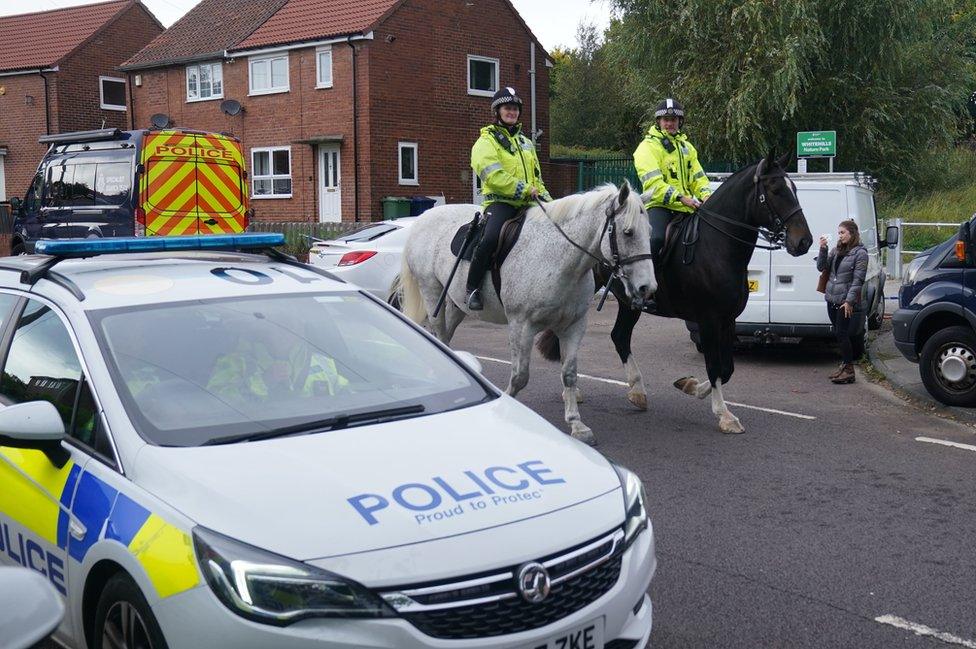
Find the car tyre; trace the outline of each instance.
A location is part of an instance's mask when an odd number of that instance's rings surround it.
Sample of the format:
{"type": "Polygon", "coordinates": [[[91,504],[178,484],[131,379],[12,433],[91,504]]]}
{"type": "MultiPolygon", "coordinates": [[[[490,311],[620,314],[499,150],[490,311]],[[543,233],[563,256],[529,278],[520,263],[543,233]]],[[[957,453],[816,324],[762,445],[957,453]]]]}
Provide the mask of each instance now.
{"type": "Polygon", "coordinates": [[[26,255],[26,248],[23,242],[18,242],[14,244],[11,250],[11,256],[15,256],[26,255]]]}
{"type": "Polygon", "coordinates": [[[923,347],[919,362],[922,381],[929,393],[939,401],[947,405],[969,407],[976,406],[976,335],[970,328],[962,326],[953,326],[938,331],[927,340],[923,347]],[[946,376],[945,371],[965,373],[961,380],[952,380],[952,375],[946,376]]]}
{"type": "Polygon", "coordinates": [[[886,306],[884,297],[882,296],[878,301],[877,307],[869,316],[867,322],[868,330],[875,331],[880,329],[882,325],[885,313],[886,306]]]}
{"type": "Polygon", "coordinates": [[[100,597],[96,610],[93,643],[93,649],[113,649],[117,647],[127,649],[167,649],[167,644],[160,628],[143,594],[133,580],[126,573],[118,573],[108,581],[100,597]]]}

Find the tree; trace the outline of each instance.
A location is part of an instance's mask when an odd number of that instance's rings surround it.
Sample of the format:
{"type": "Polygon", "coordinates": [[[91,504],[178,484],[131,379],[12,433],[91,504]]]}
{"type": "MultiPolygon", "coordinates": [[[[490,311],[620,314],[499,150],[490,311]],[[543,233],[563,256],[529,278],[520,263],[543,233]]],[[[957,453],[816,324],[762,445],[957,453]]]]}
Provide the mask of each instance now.
{"type": "Polygon", "coordinates": [[[757,158],[771,148],[794,150],[796,130],[838,130],[838,169],[864,169],[907,189],[916,179],[919,168],[939,163],[935,152],[944,151],[963,135],[966,98],[976,86],[972,53],[974,0],[611,0],[621,12],[621,23],[605,48],[616,68],[625,73],[625,94],[629,99],[675,97],[686,105],[691,136],[707,158],[745,160],[757,158]]]}

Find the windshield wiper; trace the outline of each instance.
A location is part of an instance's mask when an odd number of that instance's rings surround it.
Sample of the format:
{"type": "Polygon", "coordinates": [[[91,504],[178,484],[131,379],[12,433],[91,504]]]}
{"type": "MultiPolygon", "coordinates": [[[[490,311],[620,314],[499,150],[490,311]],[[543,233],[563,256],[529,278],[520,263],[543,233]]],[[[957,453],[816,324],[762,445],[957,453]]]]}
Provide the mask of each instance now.
{"type": "Polygon", "coordinates": [[[423,404],[416,404],[407,406],[341,414],[320,420],[258,432],[212,438],[203,443],[201,446],[229,444],[240,442],[258,441],[296,434],[318,432],[343,429],[353,424],[360,424],[368,422],[380,423],[379,422],[422,413],[426,410],[423,404]]]}

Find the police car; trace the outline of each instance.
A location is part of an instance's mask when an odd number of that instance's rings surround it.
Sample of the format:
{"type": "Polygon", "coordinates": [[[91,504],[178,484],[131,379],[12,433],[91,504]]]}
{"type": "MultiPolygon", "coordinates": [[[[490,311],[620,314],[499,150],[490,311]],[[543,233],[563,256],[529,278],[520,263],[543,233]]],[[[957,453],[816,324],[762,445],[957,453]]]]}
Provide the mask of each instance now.
{"type": "Polygon", "coordinates": [[[620,649],[645,646],[653,613],[646,591],[657,564],[642,484],[636,475],[567,436],[481,378],[473,360],[453,353],[373,296],[276,251],[281,235],[257,235],[40,241],[35,255],[0,260],[0,563],[23,566],[44,576],[65,599],[67,612],[56,638],[68,647],[241,648],[479,647],[620,649]]]}

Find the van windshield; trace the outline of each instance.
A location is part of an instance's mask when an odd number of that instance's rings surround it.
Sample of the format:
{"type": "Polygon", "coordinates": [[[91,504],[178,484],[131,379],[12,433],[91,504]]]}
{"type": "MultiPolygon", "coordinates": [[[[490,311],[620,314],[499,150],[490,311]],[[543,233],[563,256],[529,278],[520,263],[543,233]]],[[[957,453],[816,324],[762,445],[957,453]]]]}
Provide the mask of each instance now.
{"type": "Polygon", "coordinates": [[[366,412],[401,412],[417,416],[464,408],[494,396],[465,368],[400,319],[362,294],[345,292],[208,300],[97,311],[89,314],[117,390],[132,423],[147,442],[167,446],[193,446],[284,430],[316,432],[316,423],[366,412]]]}

